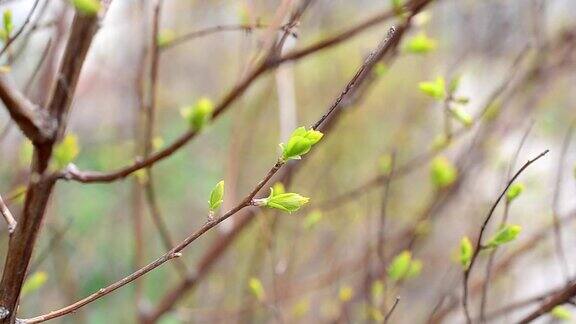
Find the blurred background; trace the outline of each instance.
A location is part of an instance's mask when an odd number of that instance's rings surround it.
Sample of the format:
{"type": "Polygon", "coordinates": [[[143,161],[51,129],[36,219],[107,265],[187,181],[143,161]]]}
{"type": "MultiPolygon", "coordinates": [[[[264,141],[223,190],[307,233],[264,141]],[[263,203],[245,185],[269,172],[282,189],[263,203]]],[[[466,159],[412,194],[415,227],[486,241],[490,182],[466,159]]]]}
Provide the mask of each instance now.
{"type": "MultiPolygon", "coordinates": [[[[513,171],[546,149],[551,151],[521,174],[524,192],[508,204],[500,203],[486,235],[494,234],[507,208],[508,223],[522,225],[520,237],[495,252],[485,313],[500,316],[488,319],[494,323],[512,323],[538,306],[539,299],[501,314],[500,308],[557,289],[576,274],[576,225],[570,221],[576,211],[576,140],[569,141],[576,114],[576,54],[576,2],[569,0],[436,0],[415,16],[392,57],[377,66],[369,87],[345,109],[330,132],[297,169],[287,190],[312,198],[308,206],[292,214],[263,210],[234,216],[185,249],[181,258],[66,317],[52,321],[56,323],[141,323],[175,287],[188,280],[190,288],[156,320],[160,323],[254,323],[381,322],[397,296],[401,298],[389,321],[393,323],[462,322],[462,268],[458,262],[458,247],[464,234],[475,239],[486,214],[513,171]],[[446,117],[447,100],[437,100],[421,90],[424,82],[436,82],[440,76],[448,86],[459,79],[453,93],[461,118],[446,117]],[[422,266],[412,277],[394,281],[389,270],[395,256],[406,249],[422,266]],[[439,185],[431,173],[439,155],[458,171],[449,185],[439,185]],[[562,239],[567,267],[559,256],[551,225],[555,216],[562,219],[562,239]],[[388,181],[386,161],[393,156],[392,180],[388,181]],[[380,231],[383,209],[386,217],[383,240],[380,231]],[[384,245],[386,258],[377,256],[384,245]]],[[[252,189],[278,158],[279,146],[297,126],[312,124],[325,112],[367,56],[400,20],[392,17],[344,41],[262,76],[220,117],[182,149],[153,167],[156,206],[171,238],[177,243],[207,221],[207,199],[216,182],[226,180],[224,211],[232,207],[252,189]]],[[[19,314],[24,317],[39,315],[71,303],[123,277],[166,251],[141,186],[149,178],[134,176],[109,184],[58,183],[35,252],[19,314]],[[135,223],[142,224],[140,248],[135,241],[135,223]]],[[[162,7],[159,32],[160,51],[154,150],[163,148],[189,128],[179,111],[205,97],[217,103],[249,69],[267,37],[282,34],[268,29],[283,1],[247,0],[233,1],[165,0],[162,7]],[[264,26],[213,32],[201,37],[179,38],[215,26],[238,26],[264,26]]],[[[129,164],[139,152],[141,97],[149,81],[142,80],[142,67],[149,63],[154,1],[114,0],[110,6],[89,53],[76,92],[68,132],[77,136],[79,154],[74,162],[81,170],[110,170],[129,164]]],[[[45,102],[75,9],[67,1],[40,0],[23,38],[14,44],[3,62],[20,88],[38,105],[45,102]]],[[[394,1],[316,0],[311,3],[285,43],[284,52],[304,47],[346,30],[392,8],[394,1]]],[[[0,112],[0,192],[16,216],[20,214],[23,189],[29,178],[30,146],[2,108],[0,112]]],[[[489,252],[481,254],[471,277],[471,311],[478,317],[489,252]]],[[[36,0],[0,1],[1,10],[12,10],[15,28],[23,24],[36,0]]],[[[1,234],[0,254],[5,256],[8,236],[1,234]]],[[[541,322],[553,321],[559,314],[542,317],[541,322]]],[[[299,1],[286,1],[294,9],[299,1]]],[[[573,305],[564,310],[576,314],[573,305]]]]}

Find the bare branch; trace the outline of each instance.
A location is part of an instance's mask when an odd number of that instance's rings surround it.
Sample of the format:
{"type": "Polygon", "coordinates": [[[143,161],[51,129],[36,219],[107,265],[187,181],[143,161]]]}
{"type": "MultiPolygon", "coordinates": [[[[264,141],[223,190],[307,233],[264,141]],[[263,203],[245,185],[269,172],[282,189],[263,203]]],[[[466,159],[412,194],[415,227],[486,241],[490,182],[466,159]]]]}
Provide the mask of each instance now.
{"type": "Polygon", "coordinates": [[[6,73],[0,73],[0,97],[11,117],[23,132],[25,136],[35,143],[42,143],[47,141],[52,137],[56,130],[56,123],[39,108],[27,99],[16,87],[9,79],[6,73]]]}

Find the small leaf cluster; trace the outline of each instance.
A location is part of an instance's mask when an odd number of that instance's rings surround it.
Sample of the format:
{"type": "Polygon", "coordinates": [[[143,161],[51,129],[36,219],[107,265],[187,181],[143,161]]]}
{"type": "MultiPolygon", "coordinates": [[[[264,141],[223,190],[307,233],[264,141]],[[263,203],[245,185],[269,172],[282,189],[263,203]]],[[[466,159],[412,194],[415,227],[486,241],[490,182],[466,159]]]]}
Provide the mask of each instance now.
{"type": "Polygon", "coordinates": [[[388,268],[388,277],[393,281],[407,280],[408,279],[414,278],[420,275],[422,268],[422,261],[412,258],[412,253],[409,251],[403,251],[394,258],[388,268]]]}
{"type": "Polygon", "coordinates": [[[221,206],[223,202],[224,194],[224,182],[223,180],[219,182],[218,182],[211,192],[209,202],[208,200],[209,206],[209,210],[211,214],[215,213],[221,206]]]}
{"type": "Polygon", "coordinates": [[[466,127],[471,127],[473,123],[473,119],[471,115],[464,110],[461,106],[469,103],[469,97],[455,96],[454,94],[458,89],[460,82],[460,78],[458,77],[453,79],[447,89],[446,82],[443,77],[438,77],[433,81],[429,81],[421,82],[418,84],[420,91],[438,101],[442,102],[446,101],[447,108],[451,116],[466,127]]]}
{"type": "Polygon", "coordinates": [[[437,48],[437,44],[436,40],[432,39],[422,32],[415,36],[407,40],[407,42],[403,49],[405,52],[415,54],[425,54],[433,51],[437,48]]]}
{"type": "Polygon", "coordinates": [[[254,199],[253,203],[257,206],[265,206],[270,208],[282,210],[290,213],[296,211],[309,202],[309,198],[300,195],[296,193],[288,193],[284,192],[283,188],[276,186],[270,189],[270,194],[268,197],[260,199],[254,199]]]}
{"type": "Polygon", "coordinates": [[[519,197],[524,190],[524,184],[522,183],[513,183],[509,188],[506,193],[506,198],[509,203],[519,197]]]}
{"type": "Polygon", "coordinates": [[[446,157],[440,156],[434,159],[431,164],[430,174],[432,182],[437,189],[443,189],[452,185],[456,181],[458,176],[458,172],[455,166],[446,158],[446,157]]]}
{"type": "Polygon", "coordinates": [[[214,110],[214,106],[213,102],[209,99],[204,97],[197,101],[195,105],[183,107],[180,111],[182,116],[188,123],[192,131],[199,131],[202,129],[211,121],[214,110]]]}
{"type": "Polygon", "coordinates": [[[486,248],[493,248],[515,240],[520,233],[522,229],[519,225],[505,225],[493,235],[486,245],[486,248]]]}
{"type": "Polygon", "coordinates": [[[285,162],[289,160],[296,160],[301,159],[301,156],[309,152],[313,145],[314,145],[323,137],[322,133],[313,129],[308,130],[304,127],[298,127],[292,134],[290,138],[286,144],[282,143],[280,146],[282,150],[282,155],[280,159],[281,161],[285,162]]]}

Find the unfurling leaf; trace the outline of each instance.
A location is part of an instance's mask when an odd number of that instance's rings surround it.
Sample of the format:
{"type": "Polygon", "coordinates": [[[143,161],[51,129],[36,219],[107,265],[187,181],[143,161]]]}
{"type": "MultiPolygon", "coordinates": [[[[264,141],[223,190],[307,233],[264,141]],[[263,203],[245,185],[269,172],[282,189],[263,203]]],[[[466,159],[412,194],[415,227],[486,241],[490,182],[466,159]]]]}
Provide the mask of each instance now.
{"type": "Polygon", "coordinates": [[[490,248],[496,247],[514,240],[518,236],[521,231],[521,227],[517,225],[506,225],[500,229],[488,242],[487,247],[490,248]]]}
{"type": "Polygon", "coordinates": [[[282,151],[282,155],[281,160],[285,162],[292,159],[300,159],[302,155],[303,155],[309,152],[312,146],[316,144],[324,135],[320,132],[312,129],[310,130],[306,130],[305,127],[298,127],[292,134],[290,138],[286,144],[280,144],[282,151]]]}
{"type": "Polygon", "coordinates": [[[464,236],[461,241],[460,246],[460,262],[464,270],[467,270],[469,267],[473,256],[474,250],[474,249],[471,242],[467,236],[464,236]]]}
{"type": "Polygon", "coordinates": [[[67,134],[61,142],[56,145],[53,151],[54,165],[58,170],[66,166],[76,158],[79,152],[78,140],[76,136],[72,134],[67,134]]]}
{"type": "Polygon", "coordinates": [[[555,306],[550,312],[551,316],[557,319],[566,321],[571,320],[572,316],[571,312],[566,308],[562,306],[555,306]]]}
{"type": "Polygon", "coordinates": [[[43,286],[46,282],[48,278],[47,274],[45,272],[39,271],[40,272],[36,272],[28,278],[26,280],[23,285],[21,294],[24,295],[31,293],[37,290],[43,286]]]}
{"type": "Polygon", "coordinates": [[[211,100],[207,98],[201,98],[196,104],[192,106],[188,106],[181,109],[181,114],[187,121],[190,127],[194,131],[199,131],[207,125],[210,121],[214,110],[214,106],[211,100]]]}
{"type": "Polygon", "coordinates": [[[101,4],[99,0],[71,0],[72,5],[76,8],[76,10],[82,14],[87,16],[91,16],[96,15],[99,11],[101,7],[101,4]]]}
{"type": "Polygon", "coordinates": [[[424,33],[421,33],[407,40],[404,50],[409,53],[418,54],[425,54],[434,51],[437,47],[437,43],[434,39],[430,38],[424,33]]]}
{"type": "Polygon", "coordinates": [[[314,227],[322,218],[322,212],[319,210],[314,210],[305,217],[303,221],[303,225],[304,229],[308,230],[314,227]]]}
{"type": "Polygon", "coordinates": [[[265,299],[265,293],[264,288],[260,280],[256,278],[253,277],[249,279],[249,281],[248,285],[251,293],[255,296],[258,301],[263,302],[265,299]]]}
{"type": "Polygon", "coordinates": [[[223,180],[219,182],[218,182],[216,186],[213,189],[210,195],[209,206],[209,208],[210,212],[214,212],[218,210],[223,202],[224,192],[224,182],[223,180]]]}
{"type": "Polygon", "coordinates": [[[391,280],[396,281],[417,277],[420,273],[422,268],[422,262],[419,260],[413,260],[412,255],[410,251],[403,251],[393,259],[388,269],[388,275],[391,280]]]}
{"type": "Polygon", "coordinates": [[[309,198],[300,195],[296,193],[277,193],[272,187],[270,190],[270,195],[266,198],[258,199],[254,199],[253,203],[257,206],[265,206],[270,208],[279,209],[290,213],[296,211],[305,204],[309,202],[309,198]]]}
{"type": "Polygon", "coordinates": [[[436,187],[440,189],[445,188],[451,185],[456,181],[457,177],[457,170],[449,160],[443,156],[439,156],[432,161],[431,170],[431,178],[433,183],[436,187]]]}
{"type": "Polygon", "coordinates": [[[421,82],[418,84],[420,91],[436,100],[441,101],[445,99],[446,95],[446,88],[444,78],[438,76],[435,81],[421,82]]]}
{"type": "Polygon", "coordinates": [[[514,200],[518,197],[520,196],[524,189],[524,185],[521,183],[513,183],[509,188],[506,193],[506,199],[510,202],[514,200]]]}
{"type": "Polygon", "coordinates": [[[459,107],[454,107],[449,110],[454,118],[460,122],[466,127],[471,127],[473,123],[473,118],[466,112],[461,108],[459,107]]]}

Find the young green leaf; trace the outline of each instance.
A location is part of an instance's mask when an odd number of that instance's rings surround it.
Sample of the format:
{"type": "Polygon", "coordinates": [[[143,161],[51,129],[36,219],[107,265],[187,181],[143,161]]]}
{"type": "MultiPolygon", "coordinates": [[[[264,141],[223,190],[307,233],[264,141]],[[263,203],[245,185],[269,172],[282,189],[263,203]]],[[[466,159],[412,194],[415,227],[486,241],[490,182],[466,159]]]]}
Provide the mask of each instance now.
{"type": "Polygon", "coordinates": [[[267,198],[257,199],[253,199],[253,204],[257,206],[265,206],[270,208],[279,209],[290,213],[296,211],[305,204],[309,202],[309,198],[300,195],[296,193],[277,193],[272,187],[270,190],[270,194],[267,198]]]}
{"type": "Polygon", "coordinates": [[[514,200],[518,197],[520,196],[524,189],[524,187],[523,183],[513,183],[509,188],[506,193],[506,198],[508,202],[510,202],[514,200]]]}
{"type": "Polygon", "coordinates": [[[76,158],[79,152],[78,140],[76,136],[72,134],[67,134],[62,141],[55,146],[53,153],[54,162],[54,166],[58,169],[64,168],[66,166],[76,158]]]}
{"type": "Polygon", "coordinates": [[[417,54],[425,54],[434,51],[437,47],[437,43],[434,39],[430,38],[424,33],[419,33],[419,34],[409,39],[404,47],[404,51],[408,53],[417,54]]]}
{"type": "Polygon", "coordinates": [[[433,183],[437,188],[442,189],[447,187],[451,185],[456,181],[457,177],[457,170],[449,160],[442,156],[440,156],[435,158],[432,162],[431,167],[431,178],[433,183]]]}
{"type": "Polygon", "coordinates": [[[517,238],[517,237],[521,231],[521,227],[517,225],[506,225],[500,229],[488,242],[486,247],[493,248],[512,241],[517,238]]]}
{"type": "Polygon", "coordinates": [[[373,301],[377,301],[382,300],[380,299],[384,297],[384,289],[385,289],[383,281],[379,280],[374,280],[371,286],[371,296],[373,301]]]}
{"type": "Polygon", "coordinates": [[[446,88],[444,78],[440,77],[433,81],[421,82],[418,84],[420,91],[436,100],[441,101],[445,99],[446,95],[446,88]]]}
{"type": "Polygon", "coordinates": [[[410,268],[412,261],[412,257],[411,252],[407,251],[403,251],[393,259],[388,269],[388,275],[390,279],[394,281],[398,281],[404,278],[408,272],[410,268]]]}
{"type": "Polygon", "coordinates": [[[209,123],[212,118],[214,107],[213,103],[210,99],[206,98],[201,98],[196,104],[192,106],[188,106],[181,109],[181,114],[187,121],[190,127],[194,131],[199,131],[203,128],[209,123]]]}
{"type": "Polygon", "coordinates": [[[0,31],[0,39],[5,42],[6,42],[10,39],[12,31],[13,31],[13,26],[12,11],[10,10],[5,10],[3,14],[3,27],[0,31]]]}
{"type": "Polygon", "coordinates": [[[275,194],[279,194],[284,193],[286,192],[283,183],[279,182],[276,182],[273,186],[272,188],[275,194]]]}
{"type": "Polygon", "coordinates": [[[224,182],[223,180],[219,182],[218,182],[216,186],[213,189],[210,195],[209,205],[209,209],[211,213],[213,213],[218,210],[223,202],[224,192],[224,182]]]}
{"type": "Polygon", "coordinates": [[[76,10],[82,14],[87,16],[91,16],[96,15],[99,11],[101,7],[101,4],[99,0],[71,0],[72,5],[76,8],[76,10]]]}
{"type": "Polygon", "coordinates": [[[389,69],[387,65],[381,62],[380,62],[378,63],[377,63],[374,69],[374,74],[375,72],[376,76],[381,77],[387,73],[389,69]]]}
{"type": "Polygon", "coordinates": [[[48,278],[47,274],[45,272],[39,271],[40,272],[36,272],[28,278],[26,280],[23,285],[21,294],[24,295],[31,293],[37,290],[43,286],[46,282],[48,278]]]}
{"type": "Polygon", "coordinates": [[[474,251],[474,249],[471,242],[467,236],[464,236],[461,241],[460,246],[460,262],[464,270],[466,270],[469,268],[474,251]]]}
{"type": "Polygon", "coordinates": [[[466,112],[461,108],[459,107],[454,107],[449,110],[453,117],[460,122],[466,127],[471,127],[473,123],[473,118],[466,112]]]}
{"type": "Polygon", "coordinates": [[[324,135],[320,132],[312,129],[310,130],[306,130],[305,127],[298,127],[292,134],[290,138],[286,144],[280,144],[282,151],[282,155],[281,160],[285,162],[292,159],[300,159],[302,155],[303,155],[309,152],[312,146],[316,144],[324,135]]]}
{"type": "Polygon", "coordinates": [[[265,293],[264,288],[260,280],[256,278],[253,277],[249,279],[249,281],[248,285],[251,293],[255,296],[258,301],[263,302],[265,299],[265,293]]]}
{"type": "Polygon", "coordinates": [[[303,225],[304,229],[309,230],[314,227],[314,226],[320,222],[323,216],[321,211],[319,210],[314,210],[305,217],[303,221],[303,225]]]}
{"type": "Polygon", "coordinates": [[[572,315],[570,311],[566,308],[562,306],[556,306],[550,311],[550,315],[555,318],[559,320],[562,320],[567,321],[572,319],[572,315]]]}

